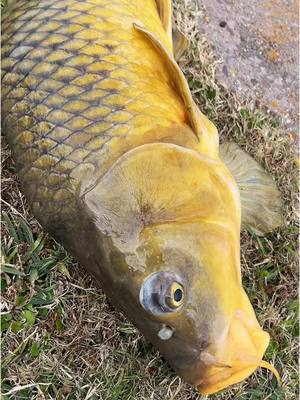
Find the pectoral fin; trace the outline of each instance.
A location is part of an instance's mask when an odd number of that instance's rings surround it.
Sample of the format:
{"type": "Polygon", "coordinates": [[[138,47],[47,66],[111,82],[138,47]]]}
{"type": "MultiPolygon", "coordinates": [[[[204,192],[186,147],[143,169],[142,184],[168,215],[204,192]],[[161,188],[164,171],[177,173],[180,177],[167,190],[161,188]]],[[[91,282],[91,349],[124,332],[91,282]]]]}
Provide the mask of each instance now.
{"type": "Polygon", "coordinates": [[[262,235],[282,225],[283,225],[282,204],[279,192],[273,179],[254,159],[245,152],[235,143],[225,143],[220,145],[220,158],[226,165],[234,177],[239,187],[241,200],[242,218],[242,224],[250,226],[257,234],[262,235]]]}
{"type": "Polygon", "coordinates": [[[135,29],[141,33],[153,46],[164,60],[172,80],[177,92],[184,104],[190,125],[200,142],[199,150],[209,156],[217,159],[218,143],[218,137],[217,130],[213,123],[203,114],[201,112],[193,100],[189,87],[184,75],[177,64],[174,58],[156,36],[146,28],[135,22],[133,25],[135,29]]]}

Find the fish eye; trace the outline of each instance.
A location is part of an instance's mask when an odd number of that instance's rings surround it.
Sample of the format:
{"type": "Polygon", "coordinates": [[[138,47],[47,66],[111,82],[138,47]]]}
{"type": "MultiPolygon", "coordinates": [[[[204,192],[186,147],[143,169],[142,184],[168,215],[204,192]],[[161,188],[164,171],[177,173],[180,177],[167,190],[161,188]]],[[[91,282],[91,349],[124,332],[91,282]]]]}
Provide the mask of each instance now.
{"type": "Polygon", "coordinates": [[[184,289],[182,285],[177,282],[173,282],[170,287],[170,291],[168,295],[166,296],[166,300],[168,304],[171,308],[177,308],[181,306],[183,304],[184,300],[184,289]]]}
{"type": "Polygon", "coordinates": [[[139,296],[140,303],[145,310],[153,315],[162,316],[166,313],[174,313],[181,309],[187,297],[183,284],[179,283],[183,278],[171,271],[159,271],[148,276],[141,286],[139,296]]]}

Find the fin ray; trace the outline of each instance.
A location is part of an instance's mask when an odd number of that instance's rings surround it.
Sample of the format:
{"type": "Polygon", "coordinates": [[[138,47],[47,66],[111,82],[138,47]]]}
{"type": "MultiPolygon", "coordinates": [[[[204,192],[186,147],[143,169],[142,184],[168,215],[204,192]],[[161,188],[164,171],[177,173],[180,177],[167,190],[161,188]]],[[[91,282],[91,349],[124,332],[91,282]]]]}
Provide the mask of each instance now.
{"type": "Polygon", "coordinates": [[[182,32],[178,29],[176,25],[173,25],[172,33],[173,45],[173,50],[174,56],[176,61],[180,60],[180,59],[187,49],[189,44],[188,40],[182,32]]]}
{"type": "Polygon", "coordinates": [[[269,232],[283,224],[282,207],[282,203],[279,192],[273,179],[255,160],[240,148],[237,144],[228,142],[220,145],[220,157],[227,166],[234,177],[239,187],[241,200],[242,216],[242,223],[244,226],[249,225],[257,235],[262,235],[269,232]]]}
{"type": "Polygon", "coordinates": [[[155,0],[158,10],[160,18],[162,22],[163,27],[172,43],[172,4],[171,0],[155,0]]]}

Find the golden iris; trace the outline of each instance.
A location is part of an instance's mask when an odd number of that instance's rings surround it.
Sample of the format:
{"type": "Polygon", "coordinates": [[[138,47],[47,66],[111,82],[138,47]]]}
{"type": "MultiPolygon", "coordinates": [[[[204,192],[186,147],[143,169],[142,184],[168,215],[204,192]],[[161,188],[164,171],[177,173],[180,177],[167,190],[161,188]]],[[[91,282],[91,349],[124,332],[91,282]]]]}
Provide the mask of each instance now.
{"type": "Polygon", "coordinates": [[[169,298],[168,297],[170,307],[174,308],[178,308],[179,307],[183,304],[184,300],[184,290],[182,285],[176,282],[173,282],[170,288],[170,296],[168,296],[169,298]]]}

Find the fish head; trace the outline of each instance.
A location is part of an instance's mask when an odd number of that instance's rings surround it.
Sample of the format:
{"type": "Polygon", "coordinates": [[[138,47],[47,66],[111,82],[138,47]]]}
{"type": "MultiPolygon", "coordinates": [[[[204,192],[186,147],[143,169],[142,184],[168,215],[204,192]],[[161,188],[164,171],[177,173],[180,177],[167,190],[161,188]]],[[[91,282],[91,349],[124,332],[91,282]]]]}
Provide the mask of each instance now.
{"type": "Polygon", "coordinates": [[[105,243],[105,257],[109,260],[106,275],[110,274],[111,278],[106,288],[113,300],[136,326],[157,348],[177,373],[187,381],[197,386],[199,391],[204,394],[214,393],[249,376],[258,366],[263,364],[262,358],[269,341],[269,335],[261,329],[249,300],[242,287],[240,269],[240,204],[237,185],[224,164],[175,145],[155,144],[142,146],[124,155],[86,197],[86,202],[105,243]]]}
{"type": "Polygon", "coordinates": [[[146,235],[145,242],[149,252],[149,264],[156,265],[155,271],[145,277],[140,290],[139,300],[142,306],[150,316],[152,327],[146,326],[156,332],[155,344],[180,377],[197,386],[201,394],[211,394],[243,380],[255,371],[258,366],[268,366],[261,360],[269,342],[269,335],[260,328],[250,302],[241,285],[238,272],[239,262],[233,248],[232,233],[223,226],[209,223],[189,223],[182,225],[168,224],[149,229],[146,235]]]}

